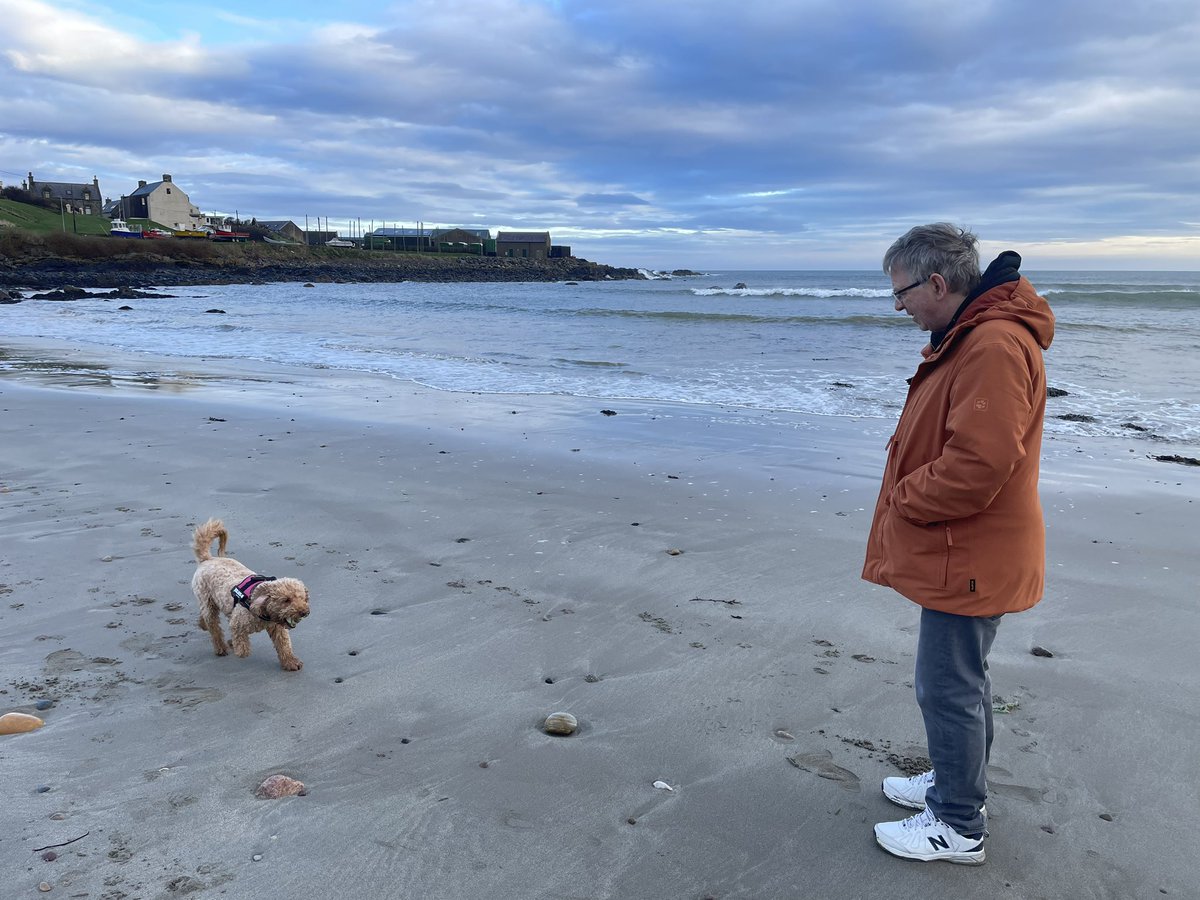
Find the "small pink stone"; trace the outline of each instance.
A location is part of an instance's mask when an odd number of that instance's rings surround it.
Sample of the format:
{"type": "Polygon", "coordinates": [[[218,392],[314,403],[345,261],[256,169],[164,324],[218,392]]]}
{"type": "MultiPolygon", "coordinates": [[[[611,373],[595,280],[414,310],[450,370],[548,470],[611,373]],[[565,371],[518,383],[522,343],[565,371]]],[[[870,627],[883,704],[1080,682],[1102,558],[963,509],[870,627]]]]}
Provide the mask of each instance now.
{"type": "Polygon", "coordinates": [[[276,799],[289,796],[302,795],[306,793],[305,785],[301,782],[281,774],[274,774],[265,779],[256,791],[256,796],[261,799],[276,799]]]}

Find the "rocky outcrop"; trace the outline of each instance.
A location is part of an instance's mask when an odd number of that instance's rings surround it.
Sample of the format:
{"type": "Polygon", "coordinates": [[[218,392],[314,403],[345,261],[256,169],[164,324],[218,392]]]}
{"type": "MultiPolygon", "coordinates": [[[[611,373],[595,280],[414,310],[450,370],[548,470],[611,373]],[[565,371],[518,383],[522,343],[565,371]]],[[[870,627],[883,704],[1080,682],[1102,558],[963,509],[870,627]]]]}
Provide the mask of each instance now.
{"type": "Polygon", "coordinates": [[[172,285],[222,284],[282,282],[524,282],[589,281],[613,279],[638,279],[644,277],[635,269],[612,267],[577,258],[534,260],[487,257],[375,253],[351,250],[336,255],[300,252],[281,254],[233,252],[203,259],[133,254],[96,259],[76,259],[50,256],[0,259],[0,285],[45,290],[70,285],[76,288],[117,288],[132,289],[172,285]]]}

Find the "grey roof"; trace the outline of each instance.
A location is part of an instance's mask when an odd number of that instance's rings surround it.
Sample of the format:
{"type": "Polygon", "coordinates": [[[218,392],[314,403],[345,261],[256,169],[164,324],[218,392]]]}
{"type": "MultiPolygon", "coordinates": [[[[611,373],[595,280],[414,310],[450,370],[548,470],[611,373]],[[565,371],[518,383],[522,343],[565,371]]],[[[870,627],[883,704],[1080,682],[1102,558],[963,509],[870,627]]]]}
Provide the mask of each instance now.
{"type": "Polygon", "coordinates": [[[140,187],[127,196],[134,197],[147,196],[163,184],[168,183],[161,180],[157,182],[148,183],[144,186],[140,187]]]}
{"type": "Polygon", "coordinates": [[[83,190],[92,191],[92,200],[102,200],[99,190],[94,183],[72,183],[35,180],[35,193],[40,193],[46,189],[50,189],[52,197],[57,198],[83,199],[83,190]]]}
{"type": "Polygon", "coordinates": [[[551,240],[549,232],[499,232],[497,236],[498,243],[547,243],[551,240]]]}
{"type": "Polygon", "coordinates": [[[490,230],[485,228],[470,228],[462,226],[440,227],[427,226],[423,228],[403,227],[377,227],[366,236],[387,237],[424,237],[434,239],[441,235],[451,231],[459,230],[467,232],[483,240],[490,239],[491,235],[490,230]]]}
{"type": "Polygon", "coordinates": [[[433,233],[433,229],[429,228],[422,229],[403,227],[378,227],[368,234],[369,236],[386,237],[430,237],[433,233]]]}
{"type": "Polygon", "coordinates": [[[431,228],[376,228],[372,232],[368,232],[368,235],[373,235],[377,238],[427,238],[433,233],[431,228]]]}
{"type": "Polygon", "coordinates": [[[268,221],[258,220],[257,225],[269,231],[276,232],[280,231],[288,226],[297,227],[291,220],[276,220],[268,221]]]}

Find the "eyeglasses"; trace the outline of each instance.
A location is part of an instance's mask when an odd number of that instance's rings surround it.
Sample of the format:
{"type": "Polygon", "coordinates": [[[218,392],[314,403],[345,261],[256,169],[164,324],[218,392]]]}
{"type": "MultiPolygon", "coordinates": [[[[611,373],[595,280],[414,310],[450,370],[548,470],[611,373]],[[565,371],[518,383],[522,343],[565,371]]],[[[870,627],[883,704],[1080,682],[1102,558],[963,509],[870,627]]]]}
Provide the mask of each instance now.
{"type": "Polygon", "coordinates": [[[929,279],[927,278],[923,278],[903,288],[892,292],[894,298],[898,301],[902,300],[903,295],[909,291],[919,286],[929,279]]]}

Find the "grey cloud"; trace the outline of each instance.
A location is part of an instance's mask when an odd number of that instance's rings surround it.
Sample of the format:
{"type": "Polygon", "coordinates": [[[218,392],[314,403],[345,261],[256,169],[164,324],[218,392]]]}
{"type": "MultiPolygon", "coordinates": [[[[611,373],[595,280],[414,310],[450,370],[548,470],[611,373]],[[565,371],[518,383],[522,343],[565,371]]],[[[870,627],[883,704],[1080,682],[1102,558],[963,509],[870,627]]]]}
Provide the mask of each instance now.
{"type": "Polygon", "coordinates": [[[576,203],[583,207],[592,206],[634,206],[649,205],[649,202],[633,194],[626,193],[616,194],[596,193],[580,194],[576,199],[576,203]]]}

